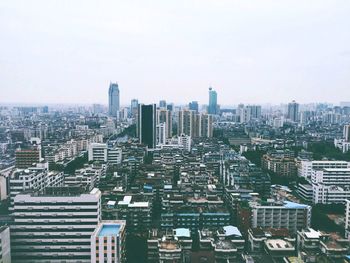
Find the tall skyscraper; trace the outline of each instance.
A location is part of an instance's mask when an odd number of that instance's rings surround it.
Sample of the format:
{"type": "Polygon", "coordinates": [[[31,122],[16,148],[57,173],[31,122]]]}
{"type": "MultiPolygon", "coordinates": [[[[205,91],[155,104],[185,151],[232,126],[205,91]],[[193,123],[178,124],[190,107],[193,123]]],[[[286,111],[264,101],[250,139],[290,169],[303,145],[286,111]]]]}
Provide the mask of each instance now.
{"type": "Polygon", "coordinates": [[[131,115],[132,117],[136,117],[138,110],[138,100],[136,99],[132,99],[131,102],[130,109],[131,115]]]}
{"type": "Polygon", "coordinates": [[[195,128],[194,128],[196,124],[195,125],[196,120],[195,117],[195,112],[190,110],[183,110],[178,112],[178,122],[177,127],[178,131],[178,135],[179,137],[182,133],[183,134],[193,137],[197,137],[195,135],[195,128]]]}
{"type": "Polygon", "coordinates": [[[297,103],[293,100],[292,102],[288,104],[288,116],[287,114],[288,119],[289,119],[294,122],[297,122],[299,118],[299,104],[297,103]]]}
{"type": "Polygon", "coordinates": [[[218,114],[217,109],[218,109],[217,100],[217,92],[210,87],[209,90],[209,99],[208,114],[218,114]]]}
{"type": "Polygon", "coordinates": [[[120,95],[119,88],[117,83],[110,83],[109,90],[109,115],[113,117],[117,117],[120,107],[120,95]]]}
{"type": "Polygon", "coordinates": [[[189,110],[193,110],[194,111],[197,113],[198,113],[198,108],[199,110],[198,103],[197,101],[193,101],[189,103],[189,110]]]}
{"type": "Polygon", "coordinates": [[[181,110],[183,111],[179,111],[178,122],[178,136],[182,136],[180,135],[184,134],[188,136],[191,136],[191,138],[202,137],[212,137],[213,135],[213,116],[208,114],[198,114],[191,110],[181,110]]]}
{"type": "Polygon", "coordinates": [[[166,109],[167,105],[166,100],[160,100],[159,103],[159,108],[164,109],[166,109]]]}
{"type": "Polygon", "coordinates": [[[150,148],[155,148],[156,144],[156,105],[154,104],[147,105],[141,104],[139,105],[138,118],[138,123],[137,127],[139,139],[140,143],[147,145],[150,148]]]}
{"type": "Polygon", "coordinates": [[[157,125],[163,123],[165,124],[165,134],[166,138],[171,138],[172,136],[172,112],[169,110],[164,109],[161,109],[157,110],[157,125]]]}

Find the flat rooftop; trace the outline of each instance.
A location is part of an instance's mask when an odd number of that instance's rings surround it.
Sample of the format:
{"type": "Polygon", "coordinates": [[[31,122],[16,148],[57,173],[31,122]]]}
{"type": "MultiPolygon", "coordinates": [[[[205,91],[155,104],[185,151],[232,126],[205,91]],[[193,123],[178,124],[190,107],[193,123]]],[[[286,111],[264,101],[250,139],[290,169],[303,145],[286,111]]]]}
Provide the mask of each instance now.
{"type": "Polygon", "coordinates": [[[119,235],[119,231],[121,227],[121,225],[119,224],[103,224],[101,229],[99,233],[98,234],[99,237],[114,236],[115,236],[119,235]]]}

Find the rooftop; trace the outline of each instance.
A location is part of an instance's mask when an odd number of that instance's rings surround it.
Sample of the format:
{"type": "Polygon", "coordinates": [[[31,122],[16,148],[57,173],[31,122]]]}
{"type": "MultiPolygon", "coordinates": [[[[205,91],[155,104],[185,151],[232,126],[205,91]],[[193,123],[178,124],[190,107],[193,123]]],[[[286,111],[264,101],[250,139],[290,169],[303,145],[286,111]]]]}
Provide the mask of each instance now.
{"type": "Polygon", "coordinates": [[[114,236],[118,236],[121,226],[120,224],[103,224],[99,233],[98,234],[99,237],[114,236]]]}

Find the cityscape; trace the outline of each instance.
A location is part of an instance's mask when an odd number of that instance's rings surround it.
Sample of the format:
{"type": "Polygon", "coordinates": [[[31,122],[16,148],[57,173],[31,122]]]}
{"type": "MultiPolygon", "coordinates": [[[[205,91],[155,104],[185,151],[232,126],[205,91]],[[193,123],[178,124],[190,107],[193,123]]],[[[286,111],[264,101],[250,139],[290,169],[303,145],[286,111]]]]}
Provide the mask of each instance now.
{"type": "Polygon", "coordinates": [[[350,2],[341,0],[279,1],[262,0],[110,1],[85,1],[11,0],[0,3],[0,263],[350,263],[350,2]]]}
{"type": "Polygon", "coordinates": [[[132,99],[129,106],[121,106],[120,101],[124,90],[116,83],[110,83],[108,90],[108,106],[97,104],[86,106],[59,108],[52,106],[4,106],[0,107],[1,141],[0,179],[1,187],[1,262],[345,262],[350,252],[350,102],[341,102],[339,106],[328,104],[300,104],[294,100],[287,104],[268,108],[257,105],[240,105],[230,108],[220,108],[220,95],[212,86],[208,90],[208,105],[201,105],[196,101],[191,101],[186,105],[176,105],[163,100],[153,104],[142,104],[136,99],[132,99]]]}

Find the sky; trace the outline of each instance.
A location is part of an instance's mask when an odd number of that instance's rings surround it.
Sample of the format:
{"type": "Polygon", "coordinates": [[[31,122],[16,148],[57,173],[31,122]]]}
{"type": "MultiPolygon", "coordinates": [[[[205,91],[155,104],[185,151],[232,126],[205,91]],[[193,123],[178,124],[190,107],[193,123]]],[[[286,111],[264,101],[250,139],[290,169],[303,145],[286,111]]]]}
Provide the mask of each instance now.
{"type": "Polygon", "coordinates": [[[0,103],[98,103],[107,104],[109,83],[117,81],[119,85],[122,105],[129,104],[132,98],[138,98],[140,102],[148,103],[157,102],[161,99],[176,103],[187,103],[195,99],[202,104],[208,103],[208,87],[212,86],[218,93],[218,103],[222,105],[232,105],[240,103],[286,103],[294,99],[301,103],[350,101],[350,0],[285,0],[281,1],[271,0],[215,0],[137,1],[41,0],[1,0],[0,5],[0,103]]]}

